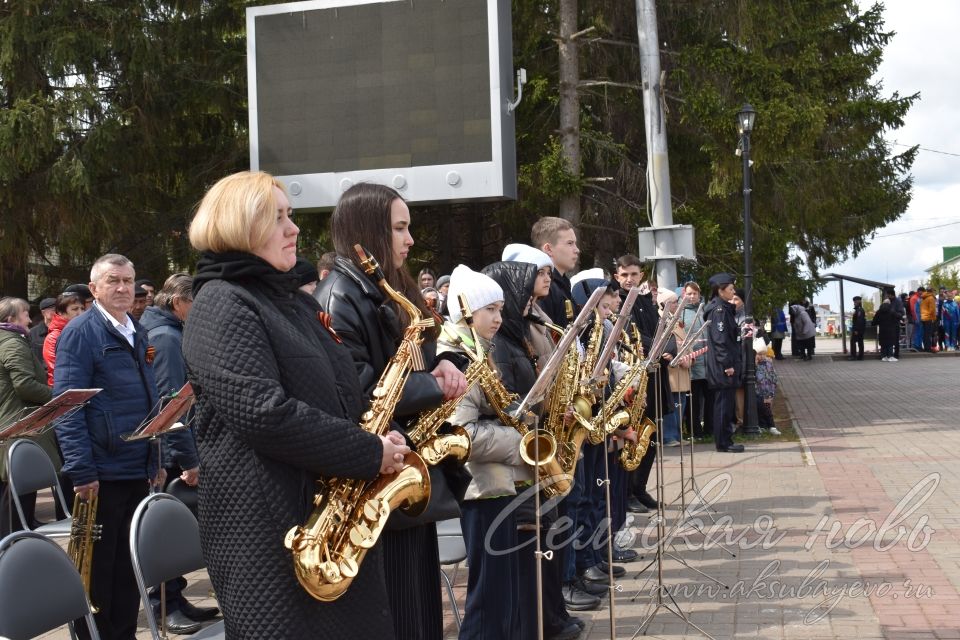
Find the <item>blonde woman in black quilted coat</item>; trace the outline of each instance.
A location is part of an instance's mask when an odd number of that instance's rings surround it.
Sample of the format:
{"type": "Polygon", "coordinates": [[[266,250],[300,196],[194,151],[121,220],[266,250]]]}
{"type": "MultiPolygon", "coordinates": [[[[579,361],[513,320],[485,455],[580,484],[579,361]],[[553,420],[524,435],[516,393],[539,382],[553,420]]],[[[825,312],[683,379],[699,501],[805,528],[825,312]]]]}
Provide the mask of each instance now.
{"type": "Polygon", "coordinates": [[[297,582],[290,553],[282,546],[285,532],[308,519],[317,476],[369,479],[398,470],[408,449],[397,436],[381,437],[358,428],[362,396],[351,358],[319,320],[317,302],[298,290],[299,278],[291,270],[295,262],[298,229],[290,218],[291,211],[283,186],[267,174],[246,172],[224,178],[208,191],[190,226],[190,241],[202,254],[194,281],[194,303],[184,331],[183,351],[197,399],[196,436],[202,471],[199,482],[199,517],[204,556],[224,616],[227,639],[278,640],[393,637],[379,544],[369,552],[350,588],[336,601],[327,603],[314,600],[297,582]]]}

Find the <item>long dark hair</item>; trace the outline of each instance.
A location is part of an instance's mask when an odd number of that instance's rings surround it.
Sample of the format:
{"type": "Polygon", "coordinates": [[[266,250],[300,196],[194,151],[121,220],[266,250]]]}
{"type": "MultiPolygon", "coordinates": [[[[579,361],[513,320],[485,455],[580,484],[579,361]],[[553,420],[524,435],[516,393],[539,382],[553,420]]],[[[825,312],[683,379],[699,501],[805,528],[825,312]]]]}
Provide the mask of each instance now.
{"type": "MultiPolygon", "coordinates": [[[[424,317],[430,317],[429,311],[417,284],[405,266],[398,268],[394,266],[393,259],[391,207],[394,200],[402,198],[398,192],[387,186],[371,183],[358,183],[346,190],[341,196],[331,218],[331,233],[336,253],[341,257],[348,259],[359,268],[359,260],[353,248],[354,244],[359,243],[378,260],[389,285],[404,295],[424,313],[424,317]]],[[[404,326],[410,320],[404,311],[397,309],[404,326]]]]}

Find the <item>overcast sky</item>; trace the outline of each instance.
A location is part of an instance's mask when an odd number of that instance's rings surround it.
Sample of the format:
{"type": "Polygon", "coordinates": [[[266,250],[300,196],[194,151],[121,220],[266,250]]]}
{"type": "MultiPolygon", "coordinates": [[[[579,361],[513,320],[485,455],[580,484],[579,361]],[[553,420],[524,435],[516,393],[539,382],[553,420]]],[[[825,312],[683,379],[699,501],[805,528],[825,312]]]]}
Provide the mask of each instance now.
{"type": "MultiPolygon", "coordinates": [[[[960,89],[960,58],[960,0],[885,0],[885,30],[897,32],[886,49],[877,75],[884,95],[920,93],[920,97],[906,116],[904,127],[886,134],[888,141],[898,143],[892,151],[901,151],[915,144],[921,147],[912,169],[914,180],[912,202],[900,219],[877,232],[867,248],[858,256],[826,271],[892,283],[900,288],[909,286],[910,280],[925,280],[925,270],[942,260],[942,246],[960,245],[960,89]]],[[[839,310],[839,291],[833,282],[818,293],[814,300],[839,310]]],[[[860,286],[845,282],[846,307],[850,307],[850,299],[864,289],[860,286]]]]}

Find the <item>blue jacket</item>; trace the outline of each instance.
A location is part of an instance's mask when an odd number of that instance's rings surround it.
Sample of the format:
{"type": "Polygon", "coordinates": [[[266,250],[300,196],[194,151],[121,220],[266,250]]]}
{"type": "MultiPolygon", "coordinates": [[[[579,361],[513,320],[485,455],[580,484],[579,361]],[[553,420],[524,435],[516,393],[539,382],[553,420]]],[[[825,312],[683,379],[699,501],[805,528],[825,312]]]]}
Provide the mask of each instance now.
{"type": "MultiPolygon", "coordinates": [[[[176,393],[187,381],[186,365],[182,351],[183,329],[183,322],[170,311],[159,307],[151,306],[145,310],[140,322],[147,331],[148,342],[154,349],[153,366],[158,390],[161,396],[166,396],[176,393]]],[[[185,430],[172,432],[161,439],[163,453],[162,458],[164,467],[169,468],[176,466],[184,470],[197,468],[199,461],[192,427],[185,430]]],[[[192,410],[181,421],[190,425],[189,419],[193,414],[192,410]]]]}
{"type": "Polygon", "coordinates": [[[153,368],[146,360],[146,331],[134,320],[135,333],[134,347],[107,321],[95,306],[68,323],[61,335],[56,348],[57,373],[53,390],[54,396],[72,388],[102,389],[87,405],[58,423],[56,430],[65,463],[63,469],[75,486],[101,481],[146,479],[155,475],[158,464],[148,440],[125,442],[120,436],[135,431],[147,417],[153,415],[158,400],[153,368]]]}

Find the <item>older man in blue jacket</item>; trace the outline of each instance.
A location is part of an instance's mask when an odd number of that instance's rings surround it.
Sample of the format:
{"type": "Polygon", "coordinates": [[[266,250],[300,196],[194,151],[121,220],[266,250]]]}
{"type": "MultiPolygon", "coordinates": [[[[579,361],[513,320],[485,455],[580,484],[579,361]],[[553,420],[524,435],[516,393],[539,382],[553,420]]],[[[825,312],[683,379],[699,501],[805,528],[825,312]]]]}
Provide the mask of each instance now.
{"type": "Polygon", "coordinates": [[[147,440],[126,442],[120,437],[133,431],[153,413],[158,401],[153,368],[147,356],[146,331],[127,313],[133,304],[135,271],[132,262],[122,255],[108,254],[98,259],[92,267],[89,286],[95,300],[93,306],[66,326],[57,344],[57,372],[54,395],[72,388],[102,388],[84,408],[59,423],[56,429],[64,460],[63,470],[72,481],[75,493],[86,499],[98,495],[97,523],[102,525],[102,533],[93,555],[91,573],[91,601],[99,610],[95,617],[100,637],[106,640],[133,640],[136,634],[139,600],[128,548],[129,527],[135,508],[148,493],[150,478],[157,482],[162,474],[147,440]]]}

